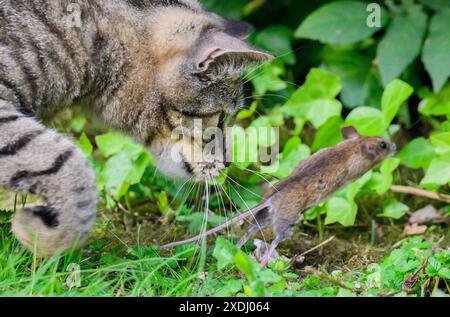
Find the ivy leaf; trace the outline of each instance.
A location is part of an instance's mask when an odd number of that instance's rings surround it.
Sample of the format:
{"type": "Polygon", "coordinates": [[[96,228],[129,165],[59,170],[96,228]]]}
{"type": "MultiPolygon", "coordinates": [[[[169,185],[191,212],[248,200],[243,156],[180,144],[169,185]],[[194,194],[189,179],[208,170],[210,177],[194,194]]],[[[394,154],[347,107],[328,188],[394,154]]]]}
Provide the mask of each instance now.
{"type": "Polygon", "coordinates": [[[339,115],[342,109],[340,102],[334,99],[338,95],[341,90],[342,86],[340,79],[336,76],[324,70],[315,68],[310,71],[307,77],[305,84],[297,90],[283,107],[285,113],[295,118],[304,118],[310,121],[318,128],[332,116],[339,115]]]}
{"type": "Polygon", "coordinates": [[[448,119],[450,119],[450,83],[446,85],[439,93],[435,94],[427,92],[423,98],[420,104],[418,109],[420,113],[426,116],[447,116],[448,119]]]}
{"type": "Polygon", "coordinates": [[[409,209],[410,208],[406,205],[394,199],[385,202],[383,212],[379,214],[378,215],[378,216],[383,217],[396,219],[397,220],[403,217],[409,209]]]}
{"type": "Polygon", "coordinates": [[[299,144],[295,149],[291,149],[289,152],[281,154],[278,162],[270,166],[261,166],[261,172],[274,176],[279,179],[283,179],[289,176],[294,170],[299,163],[303,160],[307,158],[311,155],[311,151],[309,147],[303,144],[299,144]]]}
{"type": "Polygon", "coordinates": [[[410,63],[419,55],[427,24],[427,15],[421,10],[419,6],[413,5],[404,6],[402,12],[397,13],[386,34],[379,44],[377,52],[377,57],[379,64],[379,68],[384,85],[386,85],[394,79],[399,77],[410,63]]]}
{"type": "Polygon", "coordinates": [[[118,153],[122,150],[126,143],[127,138],[120,134],[113,132],[109,132],[109,133],[97,136],[95,139],[98,147],[102,155],[107,158],[113,155],[118,153]]]}
{"type": "Polygon", "coordinates": [[[254,86],[255,90],[258,95],[264,95],[267,91],[276,92],[288,88],[285,81],[281,79],[281,76],[285,74],[285,68],[281,61],[277,60],[272,62],[259,67],[254,71],[249,71],[247,76],[251,79],[254,86]]]}
{"type": "MultiPolygon", "coordinates": [[[[355,1],[341,1],[327,4],[318,9],[306,18],[297,30],[295,34],[296,38],[304,38],[316,40],[329,44],[350,44],[365,39],[381,29],[376,27],[369,27],[367,21],[369,14],[367,10],[367,4],[355,1]]],[[[380,12],[382,25],[386,24],[388,15],[384,9],[380,12]]]]}
{"type": "Polygon", "coordinates": [[[427,70],[432,78],[434,90],[436,93],[442,88],[450,75],[450,11],[443,10],[432,17],[434,18],[431,19],[429,34],[424,46],[422,59],[427,70]]]}
{"type": "Polygon", "coordinates": [[[357,205],[352,201],[347,201],[346,199],[339,197],[333,197],[328,201],[326,205],[327,211],[327,215],[325,221],[325,225],[332,224],[337,222],[345,226],[352,226],[355,222],[357,211],[357,205]]]}
{"type": "Polygon", "coordinates": [[[433,147],[429,141],[422,137],[413,140],[408,144],[399,152],[397,156],[400,160],[401,164],[413,169],[417,169],[422,168],[426,170],[429,166],[431,162],[436,155],[435,151],[433,147]]]}
{"type": "Polygon", "coordinates": [[[351,112],[348,116],[346,120],[345,124],[355,127],[360,134],[366,136],[376,136],[381,135],[387,125],[385,117],[383,113],[379,110],[374,108],[368,107],[358,107],[351,112]]]}
{"type": "Polygon", "coordinates": [[[82,134],[78,142],[77,143],[80,148],[82,151],[86,156],[90,156],[92,154],[93,150],[93,146],[88,138],[85,133],[82,133],[82,134]]]}
{"type": "Polygon", "coordinates": [[[443,155],[432,160],[429,168],[425,176],[421,182],[421,186],[430,187],[435,187],[441,185],[445,185],[450,184],[450,155],[443,155]]]}
{"type": "Polygon", "coordinates": [[[294,65],[296,62],[296,57],[292,49],[292,31],[288,27],[281,25],[274,25],[260,31],[255,38],[255,43],[257,46],[272,52],[276,54],[283,62],[289,65],[294,65]]]}
{"type": "Polygon", "coordinates": [[[215,12],[223,16],[234,19],[241,19],[243,16],[244,9],[247,4],[248,0],[240,0],[226,1],[206,0],[202,0],[202,4],[206,10],[210,11],[215,12]]]}
{"type": "Polygon", "coordinates": [[[393,176],[392,174],[398,167],[401,161],[397,158],[389,158],[383,162],[380,168],[380,173],[373,173],[371,178],[367,185],[370,190],[374,190],[378,195],[382,195],[386,193],[390,188],[393,182],[393,176]]]}
{"type": "Polygon", "coordinates": [[[351,109],[362,105],[374,107],[378,107],[383,92],[383,88],[381,84],[377,70],[373,67],[371,58],[355,51],[342,50],[338,50],[327,47],[324,54],[324,61],[327,70],[337,75],[341,78],[343,84],[341,98],[345,106],[351,109]]]}
{"type": "Polygon", "coordinates": [[[442,155],[448,154],[450,157],[450,132],[445,132],[443,133],[435,133],[431,135],[430,140],[437,154],[442,155]]]}
{"type": "Polygon", "coordinates": [[[327,122],[320,127],[317,132],[312,147],[312,152],[316,152],[321,149],[328,147],[333,146],[343,140],[343,137],[341,133],[341,128],[343,125],[343,121],[341,116],[335,116],[330,118],[327,122]]]}
{"type": "Polygon", "coordinates": [[[332,99],[318,99],[306,104],[302,104],[299,108],[299,113],[306,119],[314,125],[314,127],[319,128],[330,118],[336,116],[340,116],[342,109],[342,104],[338,100],[332,99]]]}
{"type": "Polygon", "coordinates": [[[238,249],[232,244],[228,241],[220,237],[216,240],[216,243],[215,248],[213,253],[213,257],[216,258],[217,262],[218,269],[221,270],[232,264],[234,264],[235,258],[235,256],[238,251],[238,249]]]}
{"type": "Polygon", "coordinates": [[[390,124],[397,114],[399,110],[401,105],[411,96],[414,90],[411,86],[400,80],[394,80],[387,86],[383,94],[382,99],[382,111],[385,116],[385,123],[390,124]]]}

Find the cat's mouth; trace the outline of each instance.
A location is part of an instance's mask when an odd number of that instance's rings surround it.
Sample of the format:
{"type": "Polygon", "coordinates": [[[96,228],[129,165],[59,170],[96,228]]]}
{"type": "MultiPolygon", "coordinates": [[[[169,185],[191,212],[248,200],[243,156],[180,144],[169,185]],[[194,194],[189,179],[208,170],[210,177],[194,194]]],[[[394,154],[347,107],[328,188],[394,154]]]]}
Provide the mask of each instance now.
{"type": "Polygon", "coordinates": [[[225,167],[226,164],[221,161],[217,160],[212,161],[214,162],[207,162],[197,163],[193,168],[190,163],[185,163],[192,167],[191,168],[190,172],[193,176],[195,181],[199,181],[212,180],[220,176],[225,167]]]}
{"type": "Polygon", "coordinates": [[[201,182],[214,179],[220,176],[222,172],[228,165],[223,154],[209,155],[201,156],[193,154],[192,147],[182,141],[174,143],[169,140],[163,140],[165,141],[153,142],[149,149],[155,157],[155,163],[158,170],[167,176],[176,179],[189,179],[197,182],[201,182]]]}

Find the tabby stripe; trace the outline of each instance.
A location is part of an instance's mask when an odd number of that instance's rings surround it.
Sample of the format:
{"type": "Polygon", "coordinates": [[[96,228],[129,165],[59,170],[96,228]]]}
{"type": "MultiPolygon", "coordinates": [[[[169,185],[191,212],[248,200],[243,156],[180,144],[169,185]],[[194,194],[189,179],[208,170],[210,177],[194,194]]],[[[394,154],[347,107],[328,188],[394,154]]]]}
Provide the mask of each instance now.
{"type": "Polygon", "coordinates": [[[222,113],[222,110],[216,111],[209,113],[197,113],[190,111],[177,109],[176,107],[171,107],[172,110],[186,116],[193,118],[210,118],[214,116],[218,115],[222,113]]]}
{"type": "MultiPolygon", "coordinates": [[[[38,77],[34,75],[32,69],[27,65],[27,61],[24,57],[22,53],[24,51],[24,47],[23,39],[16,36],[15,34],[7,33],[7,37],[9,38],[9,45],[12,49],[11,56],[12,58],[17,64],[20,68],[23,75],[25,81],[29,87],[31,93],[28,94],[29,100],[29,106],[31,107],[30,111],[31,110],[35,109],[34,99],[38,90],[37,83],[38,77]]],[[[20,106],[25,107],[24,103],[20,106]]]]}
{"type": "Polygon", "coordinates": [[[82,201],[77,203],[77,208],[80,209],[84,209],[91,205],[94,202],[91,200],[85,200],[87,201],[82,201]]]}
{"type": "Polygon", "coordinates": [[[33,0],[30,3],[32,8],[31,12],[35,14],[34,15],[38,17],[41,22],[50,30],[51,34],[55,35],[58,39],[59,41],[71,58],[74,58],[75,52],[71,46],[69,45],[64,35],[61,31],[58,26],[52,23],[49,19],[46,14],[46,11],[51,13],[52,9],[48,7],[43,9],[37,7],[33,0]]]}
{"type": "MultiPolygon", "coordinates": [[[[68,45],[63,33],[59,30],[57,26],[51,23],[45,13],[37,8],[33,0],[30,2],[31,8],[30,13],[35,15],[37,20],[39,20],[48,29],[50,34],[54,35],[57,39],[59,44],[70,58],[71,58],[73,63],[74,56],[75,54],[72,48],[68,45]]],[[[70,76],[73,72],[67,61],[69,58],[61,58],[55,50],[45,50],[49,59],[57,65],[63,65],[64,69],[63,72],[66,79],[69,83],[69,87],[72,86],[73,80],[70,76]]]]}
{"type": "Polygon", "coordinates": [[[10,187],[14,188],[18,187],[20,181],[27,178],[32,178],[41,176],[52,175],[58,173],[64,165],[69,159],[73,155],[73,150],[69,150],[58,156],[50,168],[46,170],[36,172],[26,171],[19,171],[11,178],[10,183],[10,187]]]}
{"type": "Polygon", "coordinates": [[[58,216],[56,212],[52,207],[48,206],[39,206],[41,207],[36,207],[32,209],[24,210],[30,212],[34,215],[32,216],[38,217],[50,228],[55,228],[59,225],[59,221],[56,216],[58,216]]]}
{"type": "Polygon", "coordinates": [[[86,225],[92,222],[96,216],[95,212],[94,214],[93,212],[92,214],[86,217],[80,221],[82,225],[86,225]]]}
{"type": "Polygon", "coordinates": [[[8,89],[8,90],[12,91],[16,98],[19,107],[22,107],[26,105],[26,100],[25,96],[21,93],[16,85],[8,80],[4,78],[0,78],[0,85],[2,85],[8,89]]]}
{"type": "Polygon", "coordinates": [[[163,1],[145,0],[127,0],[128,3],[134,7],[140,9],[144,9],[149,8],[152,6],[160,6],[167,7],[169,6],[187,8],[185,9],[190,9],[187,5],[183,3],[178,0],[167,0],[163,1]]]}
{"type": "Polygon", "coordinates": [[[7,145],[2,148],[0,148],[0,157],[3,156],[9,156],[16,155],[20,150],[24,148],[30,143],[38,136],[44,132],[42,131],[37,131],[25,135],[21,137],[17,140],[14,142],[7,145]]]}
{"type": "Polygon", "coordinates": [[[12,122],[17,120],[21,117],[17,115],[13,115],[11,116],[5,117],[1,117],[0,120],[0,125],[6,123],[12,122]]]}
{"type": "Polygon", "coordinates": [[[168,125],[170,130],[174,130],[175,128],[170,119],[168,115],[167,110],[163,104],[161,102],[160,106],[161,112],[162,110],[163,119],[168,125]]]}

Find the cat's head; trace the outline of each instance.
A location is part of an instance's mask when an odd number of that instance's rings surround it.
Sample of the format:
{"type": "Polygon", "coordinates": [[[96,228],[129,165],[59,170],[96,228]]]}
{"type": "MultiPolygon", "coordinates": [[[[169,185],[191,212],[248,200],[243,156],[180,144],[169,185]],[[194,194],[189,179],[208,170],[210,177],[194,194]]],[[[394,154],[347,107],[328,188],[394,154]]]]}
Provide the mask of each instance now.
{"type": "Polygon", "coordinates": [[[212,13],[205,12],[193,0],[180,0],[181,5],[160,8],[153,15],[154,26],[150,30],[149,46],[152,51],[153,68],[152,87],[148,91],[149,95],[144,98],[158,103],[156,126],[147,142],[149,148],[156,158],[157,166],[163,173],[176,178],[191,178],[199,180],[217,177],[227,164],[225,147],[215,131],[219,128],[225,137],[225,129],[243,106],[243,80],[244,68],[266,62],[273,58],[272,54],[251,46],[243,40],[251,33],[251,27],[245,23],[226,19],[212,13]]]}

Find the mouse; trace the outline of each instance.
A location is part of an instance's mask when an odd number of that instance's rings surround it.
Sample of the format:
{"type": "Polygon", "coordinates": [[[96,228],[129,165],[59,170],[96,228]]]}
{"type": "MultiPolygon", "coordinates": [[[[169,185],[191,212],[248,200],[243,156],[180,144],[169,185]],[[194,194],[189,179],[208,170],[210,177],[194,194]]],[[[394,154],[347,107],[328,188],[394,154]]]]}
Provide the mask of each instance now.
{"type": "Polygon", "coordinates": [[[299,163],[290,176],[272,186],[265,194],[262,202],[254,208],[237,216],[229,221],[198,236],[185,240],[164,245],[160,249],[166,249],[198,241],[205,237],[216,233],[234,224],[247,219],[252,219],[247,230],[236,246],[240,248],[257,232],[272,227],[275,237],[261,262],[261,266],[265,267],[279,244],[293,236],[293,227],[299,223],[301,213],[316,206],[353,181],[361,177],[389,157],[395,155],[397,149],[396,144],[379,137],[365,137],[360,135],[354,127],[348,126],[340,130],[345,140],[335,146],[323,149],[299,163]]]}

